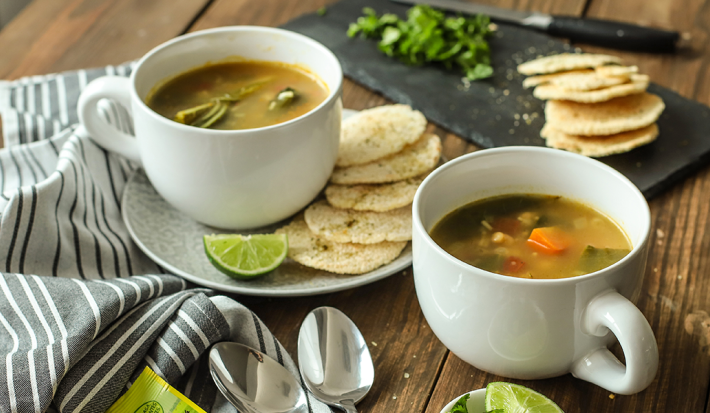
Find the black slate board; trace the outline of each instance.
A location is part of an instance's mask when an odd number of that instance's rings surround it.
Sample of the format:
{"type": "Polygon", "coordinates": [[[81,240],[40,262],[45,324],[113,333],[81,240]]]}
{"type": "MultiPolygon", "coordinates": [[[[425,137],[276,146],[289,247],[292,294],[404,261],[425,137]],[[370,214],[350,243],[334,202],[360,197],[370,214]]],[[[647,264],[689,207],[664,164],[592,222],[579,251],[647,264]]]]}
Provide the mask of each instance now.
{"type": "MultiPolygon", "coordinates": [[[[522,89],[523,77],[515,71],[518,64],[541,55],[570,51],[571,47],[557,39],[537,32],[509,25],[500,24],[497,34],[490,41],[495,72],[492,78],[482,81],[471,82],[469,87],[465,87],[459,74],[436,66],[414,67],[407,66],[380,53],[374,40],[347,37],[345,33],[349,24],[362,14],[363,7],[371,7],[379,13],[389,12],[404,16],[408,7],[385,0],[344,0],[328,8],[324,17],[316,14],[303,16],[286,24],[284,28],[307,35],[321,42],[335,53],[341,62],[345,75],[397,102],[408,104],[423,112],[429,120],[484,148],[515,145],[544,146],[544,140],[538,136],[544,123],[543,102],[533,97],[531,90],[522,89]]],[[[660,136],[654,143],[623,154],[600,158],[605,163],[620,171],[639,187],[647,198],[653,197],[710,159],[710,108],[697,102],[689,100],[668,89],[652,84],[648,91],[662,97],[667,107],[659,120],[660,136]]]]}

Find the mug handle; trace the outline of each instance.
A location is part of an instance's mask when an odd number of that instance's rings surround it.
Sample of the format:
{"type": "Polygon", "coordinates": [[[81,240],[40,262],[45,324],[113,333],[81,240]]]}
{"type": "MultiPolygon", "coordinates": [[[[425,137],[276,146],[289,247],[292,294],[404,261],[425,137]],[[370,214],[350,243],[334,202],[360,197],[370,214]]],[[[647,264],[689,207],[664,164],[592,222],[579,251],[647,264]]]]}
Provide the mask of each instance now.
{"type": "Polygon", "coordinates": [[[131,83],[129,78],[117,76],[106,76],[95,79],[88,84],[79,97],[77,109],[79,119],[93,141],[106,149],[124,156],[141,164],[137,140],[132,136],[118,130],[107,123],[100,115],[98,111],[98,101],[105,98],[116,100],[129,111],[131,107],[130,96],[131,83]]]}
{"type": "Polygon", "coordinates": [[[616,291],[609,291],[596,296],[590,303],[582,316],[581,327],[584,333],[601,337],[612,331],[620,343],[623,350],[626,362],[626,367],[605,347],[593,351],[574,362],[571,372],[575,377],[588,381],[617,394],[628,395],[643,391],[653,380],[657,371],[659,359],[657,344],[652,330],[647,320],[637,307],[616,291]]]}

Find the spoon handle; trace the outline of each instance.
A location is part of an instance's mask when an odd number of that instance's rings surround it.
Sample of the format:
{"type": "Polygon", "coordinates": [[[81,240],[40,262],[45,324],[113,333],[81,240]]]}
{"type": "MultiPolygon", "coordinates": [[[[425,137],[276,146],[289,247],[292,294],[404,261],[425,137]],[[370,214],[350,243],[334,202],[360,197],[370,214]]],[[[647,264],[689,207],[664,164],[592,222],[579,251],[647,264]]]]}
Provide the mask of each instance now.
{"type": "Polygon", "coordinates": [[[340,403],[340,407],[347,413],[357,413],[357,410],[353,401],[351,400],[342,400],[340,403]]]}

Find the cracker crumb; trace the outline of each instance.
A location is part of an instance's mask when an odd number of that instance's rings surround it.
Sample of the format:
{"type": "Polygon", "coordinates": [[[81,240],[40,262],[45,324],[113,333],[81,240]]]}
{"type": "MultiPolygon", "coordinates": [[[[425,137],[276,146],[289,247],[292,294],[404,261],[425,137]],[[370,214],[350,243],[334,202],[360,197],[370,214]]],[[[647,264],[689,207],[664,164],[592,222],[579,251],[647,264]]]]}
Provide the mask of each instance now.
{"type": "Polygon", "coordinates": [[[404,378],[407,379],[410,377],[410,374],[405,372],[404,374],[404,378]]]}
{"type": "Polygon", "coordinates": [[[376,347],[379,345],[375,342],[373,341],[372,341],[371,344],[376,347]]]}
{"type": "Polygon", "coordinates": [[[613,394],[609,394],[609,398],[612,400],[616,399],[615,398],[615,395],[613,394]]]}
{"type": "Polygon", "coordinates": [[[395,395],[393,395],[392,399],[395,400],[397,399],[397,396],[395,395]]]}
{"type": "Polygon", "coordinates": [[[664,231],[660,229],[657,229],[656,232],[657,237],[659,238],[663,238],[665,235],[664,231]]]}

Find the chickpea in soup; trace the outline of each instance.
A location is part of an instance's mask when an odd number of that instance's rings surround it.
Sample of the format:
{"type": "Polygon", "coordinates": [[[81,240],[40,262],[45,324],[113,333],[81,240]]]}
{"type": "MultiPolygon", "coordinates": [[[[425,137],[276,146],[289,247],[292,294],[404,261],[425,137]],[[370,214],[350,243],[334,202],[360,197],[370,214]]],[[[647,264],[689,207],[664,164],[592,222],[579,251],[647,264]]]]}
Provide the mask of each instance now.
{"type": "Polygon", "coordinates": [[[455,257],[469,264],[494,273],[523,278],[542,279],[567,278],[594,272],[612,265],[627,255],[633,247],[622,228],[608,217],[588,206],[562,197],[533,194],[513,194],[479,200],[454,210],[438,222],[430,232],[432,239],[442,248],[455,257]]]}
{"type": "Polygon", "coordinates": [[[154,88],[147,96],[146,103],[150,108],[159,114],[174,121],[197,127],[226,130],[246,129],[257,128],[279,124],[298,117],[312,110],[325,100],[329,93],[324,83],[314,75],[295,66],[275,62],[253,61],[240,61],[209,64],[183,73],[154,88]]]}

